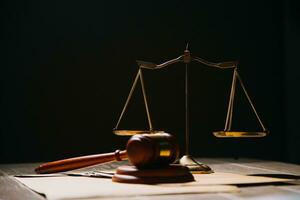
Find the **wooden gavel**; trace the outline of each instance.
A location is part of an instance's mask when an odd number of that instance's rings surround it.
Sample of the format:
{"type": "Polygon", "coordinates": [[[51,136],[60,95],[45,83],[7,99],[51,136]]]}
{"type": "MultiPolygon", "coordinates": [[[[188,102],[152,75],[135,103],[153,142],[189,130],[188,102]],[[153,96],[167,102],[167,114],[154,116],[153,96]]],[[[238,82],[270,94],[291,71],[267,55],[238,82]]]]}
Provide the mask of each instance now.
{"type": "Polygon", "coordinates": [[[35,169],[36,172],[41,174],[61,172],[90,166],[107,162],[114,161],[119,161],[124,160],[128,158],[130,162],[138,168],[150,168],[157,167],[166,166],[176,161],[179,155],[179,148],[173,136],[167,133],[156,133],[154,134],[140,134],[132,136],[128,141],[126,146],[126,150],[121,151],[117,149],[115,152],[100,154],[85,156],[78,157],[60,160],[47,163],[41,165],[35,169]]]}

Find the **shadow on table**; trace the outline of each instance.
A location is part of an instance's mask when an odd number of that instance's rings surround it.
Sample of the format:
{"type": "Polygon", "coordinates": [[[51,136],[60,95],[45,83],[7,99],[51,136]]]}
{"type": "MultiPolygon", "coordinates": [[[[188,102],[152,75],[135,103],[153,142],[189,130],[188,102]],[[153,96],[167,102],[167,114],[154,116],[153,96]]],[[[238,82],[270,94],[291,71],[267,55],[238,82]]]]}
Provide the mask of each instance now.
{"type": "Polygon", "coordinates": [[[285,174],[263,174],[259,173],[261,174],[251,174],[247,176],[259,176],[263,177],[276,178],[289,179],[292,181],[286,182],[280,182],[264,183],[260,183],[242,184],[235,184],[236,186],[241,187],[259,186],[273,185],[278,186],[283,186],[296,185],[300,185],[300,177],[299,175],[285,174]]]}

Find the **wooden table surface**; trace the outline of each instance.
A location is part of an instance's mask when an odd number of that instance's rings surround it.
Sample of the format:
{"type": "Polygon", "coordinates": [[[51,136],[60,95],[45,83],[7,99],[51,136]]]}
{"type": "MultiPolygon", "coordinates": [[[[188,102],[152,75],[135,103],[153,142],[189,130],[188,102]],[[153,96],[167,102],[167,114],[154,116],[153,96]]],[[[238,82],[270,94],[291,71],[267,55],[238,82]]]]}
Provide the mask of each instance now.
{"type": "MultiPolygon", "coordinates": [[[[132,197],[126,199],[135,200],[139,199],[146,200],[173,200],[183,199],[187,200],[192,199],[212,199],[216,200],[241,199],[268,199],[272,200],[281,199],[287,200],[292,199],[300,199],[300,165],[291,164],[279,162],[248,159],[240,159],[236,160],[232,159],[204,159],[197,159],[209,165],[217,172],[226,172],[240,174],[261,174],[270,175],[274,177],[289,175],[294,175],[298,180],[288,183],[284,183],[252,185],[247,185],[239,186],[242,192],[236,193],[221,193],[199,194],[171,195],[132,197]]],[[[11,175],[35,173],[32,171],[39,163],[34,164],[4,164],[0,165],[0,200],[20,200],[18,199],[27,200],[25,199],[34,200],[41,200],[46,198],[32,191],[15,180],[11,175]]]]}

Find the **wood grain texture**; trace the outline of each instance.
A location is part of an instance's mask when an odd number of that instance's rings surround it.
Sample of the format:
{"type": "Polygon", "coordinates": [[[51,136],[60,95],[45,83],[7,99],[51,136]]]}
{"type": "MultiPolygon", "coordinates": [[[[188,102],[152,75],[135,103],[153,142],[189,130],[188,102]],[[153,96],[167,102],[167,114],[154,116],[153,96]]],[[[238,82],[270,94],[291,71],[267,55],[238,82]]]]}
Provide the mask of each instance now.
{"type": "Polygon", "coordinates": [[[25,165],[22,164],[18,165],[2,165],[0,168],[0,200],[22,200],[27,199],[38,200],[42,200],[46,199],[42,196],[30,190],[25,186],[22,184],[18,182],[11,176],[9,175],[24,173],[28,173],[30,170],[32,174],[32,165],[25,165]],[[20,169],[22,170],[17,170],[20,169]]]}
{"type": "MultiPolygon", "coordinates": [[[[132,197],[126,199],[133,200],[158,200],[199,199],[212,199],[216,200],[241,199],[287,199],[300,199],[300,181],[296,181],[291,184],[279,184],[251,185],[243,186],[240,193],[229,193],[205,194],[168,195],[158,196],[132,197]]],[[[300,165],[270,161],[264,161],[252,159],[240,159],[236,160],[232,159],[218,159],[200,158],[199,161],[207,164],[218,172],[227,172],[239,174],[254,174],[283,175],[287,174],[300,176],[300,165]]],[[[25,199],[39,200],[46,199],[42,196],[33,192],[15,180],[11,175],[22,174],[29,174],[34,172],[34,168],[39,164],[6,164],[4,165],[0,165],[0,199],[10,199],[14,200],[25,199]]],[[[93,166],[86,169],[82,169],[82,171],[87,170],[97,171],[98,170],[107,170],[112,169],[124,164],[124,162],[118,163],[113,162],[108,164],[93,166]]]]}

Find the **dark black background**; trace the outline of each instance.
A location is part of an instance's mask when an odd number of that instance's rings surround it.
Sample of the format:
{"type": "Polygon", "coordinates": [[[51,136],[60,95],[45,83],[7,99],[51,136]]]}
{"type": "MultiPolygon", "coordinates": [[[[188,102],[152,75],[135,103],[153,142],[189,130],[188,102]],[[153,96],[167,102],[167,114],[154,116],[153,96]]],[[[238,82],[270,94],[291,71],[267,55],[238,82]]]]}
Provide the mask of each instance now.
{"type": "MultiPolygon", "coordinates": [[[[178,56],[183,53],[187,41],[193,54],[214,62],[240,60],[239,71],[263,121],[270,131],[270,135],[266,138],[254,139],[217,139],[212,134],[212,130],[223,130],[225,120],[232,72],[208,68],[196,63],[190,64],[191,150],[193,155],[201,157],[250,157],[295,162],[300,163],[299,149],[300,139],[298,128],[299,120],[299,64],[297,60],[299,56],[299,4],[294,0],[197,1],[48,1],[22,1],[6,0],[2,2],[1,23],[1,108],[0,163],[19,162],[45,161],[73,156],[113,151],[118,148],[124,148],[127,138],[113,135],[112,132],[125,101],[138,68],[134,60],[139,59],[159,63],[178,56]]],[[[175,134],[184,149],[184,65],[177,64],[158,71],[143,71],[154,127],[175,134]]],[[[130,129],[147,129],[145,112],[139,86],[119,128],[130,129]]],[[[254,130],[260,128],[238,86],[233,123],[235,129],[254,130]]]]}

